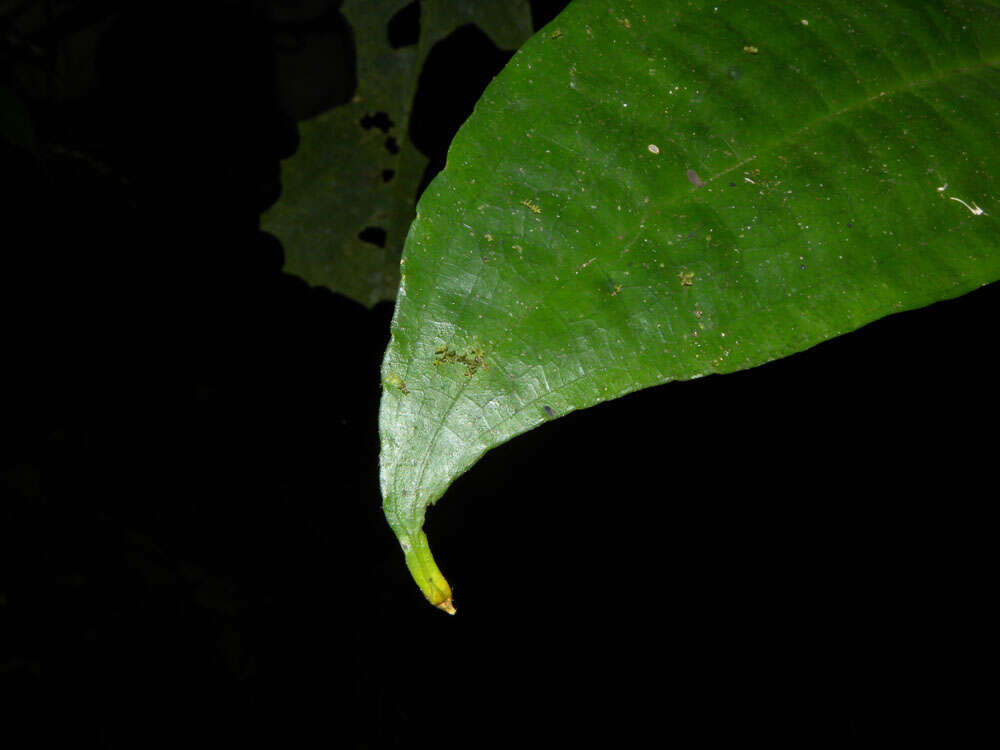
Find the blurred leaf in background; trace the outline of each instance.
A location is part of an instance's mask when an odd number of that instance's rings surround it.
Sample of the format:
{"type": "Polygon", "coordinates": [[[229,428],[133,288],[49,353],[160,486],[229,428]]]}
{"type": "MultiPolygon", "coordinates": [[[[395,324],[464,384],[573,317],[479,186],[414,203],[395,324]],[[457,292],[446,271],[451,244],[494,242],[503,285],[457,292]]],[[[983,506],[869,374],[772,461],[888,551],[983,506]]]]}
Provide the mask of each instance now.
{"type": "Polygon", "coordinates": [[[15,145],[30,149],[34,143],[34,130],[27,110],[17,96],[5,86],[0,85],[0,137],[15,145]]]}
{"type": "Polygon", "coordinates": [[[278,237],[284,246],[287,272],[297,275],[313,285],[324,286],[368,305],[395,298],[399,277],[399,260],[407,230],[415,214],[415,204],[429,164],[427,151],[416,144],[410,127],[422,69],[436,43],[460,29],[474,27],[499,49],[514,50],[532,34],[531,13],[527,0],[348,0],[340,10],[352,28],[356,46],[357,90],[350,102],[300,123],[300,149],[282,165],[282,196],[262,218],[262,228],[278,237]]]}

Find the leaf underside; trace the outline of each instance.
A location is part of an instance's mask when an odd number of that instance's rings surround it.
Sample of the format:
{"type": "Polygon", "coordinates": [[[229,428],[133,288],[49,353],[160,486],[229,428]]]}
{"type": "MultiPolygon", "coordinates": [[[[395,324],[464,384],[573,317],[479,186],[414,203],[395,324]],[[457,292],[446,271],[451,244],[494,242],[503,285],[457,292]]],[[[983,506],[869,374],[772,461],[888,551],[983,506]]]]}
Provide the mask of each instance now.
{"type": "MultiPolygon", "coordinates": [[[[553,418],[656,384],[748,368],[800,351],[888,314],[954,297],[1000,277],[1000,193],[1000,9],[978,2],[854,2],[579,0],[527,43],[489,88],[451,146],[447,167],[424,193],[405,245],[397,307],[383,367],[381,483],[387,518],[412,563],[427,507],[488,450],[553,418]]],[[[430,600],[448,593],[432,564],[410,566],[430,600]]]]}
{"type": "Polygon", "coordinates": [[[420,34],[417,44],[392,48],[385,24],[413,0],[346,0],[341,10],[353,29],[357,45],[358,89],[353,100],[300,124],[300,145],[294,156],[282,164],[282,193],[278,202],[262,217],[262,228],[278,236],[285,248],[286,270],[314,285],[324,286],[370,306],[382,300],[393,299],[399,283],[399,259],[408,226],[413,219],[418,187],[429,160],[410,141],[408,126],[421,68],[433,45],[461,26],[476,24],[501,48],[514,49],[531,33],[530,10],[526,0],[424,0],[420,5],[420,34]],[[385,232],[375,242],[365,238],[365,230],[385,232]]]}

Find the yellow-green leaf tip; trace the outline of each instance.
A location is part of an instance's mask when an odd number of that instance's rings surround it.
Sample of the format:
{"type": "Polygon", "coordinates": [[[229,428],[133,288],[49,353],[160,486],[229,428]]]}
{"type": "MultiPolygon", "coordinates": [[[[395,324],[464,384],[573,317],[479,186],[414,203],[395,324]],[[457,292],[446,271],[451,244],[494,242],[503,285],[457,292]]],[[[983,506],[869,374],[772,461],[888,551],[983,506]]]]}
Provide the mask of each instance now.
{"type": "Polygon", "coordinates": [[[435,605],[440,609],[441,609],[450,615],[454,615],[457,611],[453,604],[451,596],[450,596],[445,600],[435,605]]]}
{"type": "Polygon", "coordinates": [[[418,586],[431,604],[452,615],[456,613],[452,598],[451,588],[437,566],[430,551],[426,536],[421,529],[415,535],[399,539],[404,552],[406,564],[418,586]]]}

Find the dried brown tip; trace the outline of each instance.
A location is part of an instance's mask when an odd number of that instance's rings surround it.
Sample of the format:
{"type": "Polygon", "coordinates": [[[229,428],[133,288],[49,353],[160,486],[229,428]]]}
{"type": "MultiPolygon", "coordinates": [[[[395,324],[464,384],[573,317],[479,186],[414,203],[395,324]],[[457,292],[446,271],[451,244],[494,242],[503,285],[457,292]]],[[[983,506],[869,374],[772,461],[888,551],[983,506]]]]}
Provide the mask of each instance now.
{"type": "Polygon", "coordinates": [[[450,615],[456,614],[456,609],[453,604],[451,596],[441,602],[435,605],[450,615]]]}

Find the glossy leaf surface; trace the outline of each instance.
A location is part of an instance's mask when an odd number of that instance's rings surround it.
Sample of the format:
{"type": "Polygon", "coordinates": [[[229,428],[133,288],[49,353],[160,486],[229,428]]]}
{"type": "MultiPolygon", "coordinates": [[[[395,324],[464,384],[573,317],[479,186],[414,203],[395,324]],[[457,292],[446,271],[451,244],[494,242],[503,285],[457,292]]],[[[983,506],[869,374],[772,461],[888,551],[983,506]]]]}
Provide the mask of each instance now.
{"type": "Polygon", "coordinates": [[[381,481],[386,515],[402,544],[413,575],[431,602],[450,604],[450,591],[430,557],[422,528],[426,508],[487,450],[553,418],[656,384],[749,368],[805,349],[883,316],[961,294],[1000,277],[1000,10],[978,2],[838,2],[578,0],[512,58],[453,142],[446,169],[424,193],[406,243],[397,308],[383,371],[381,481]]]}
{"type": "Polygon", "coordinates": [[[346,0],[341,10],[353,29],[357,47],[358,89],[352,101],[300,124],[300,144],[296,154],[282,165],[282,192],[279,200],[262,218],[262,228],[278,236],[285,248],[286,270],[313,284],[327,287],[369,305],[395,296],[399,280],[399,261],[404,238],[414,216],[417,189],[429,160],[413,144],[407,130],[421,68],[433,45],[466,24],[475,24],[501,48],[514,49],[531,33],[530,10],[526,0],[375,0],[346,0]],[[393,46],[387,26],[400,13],[410,13],[420,21],[416,43],[393,46]]]}

